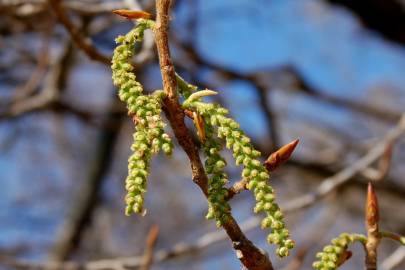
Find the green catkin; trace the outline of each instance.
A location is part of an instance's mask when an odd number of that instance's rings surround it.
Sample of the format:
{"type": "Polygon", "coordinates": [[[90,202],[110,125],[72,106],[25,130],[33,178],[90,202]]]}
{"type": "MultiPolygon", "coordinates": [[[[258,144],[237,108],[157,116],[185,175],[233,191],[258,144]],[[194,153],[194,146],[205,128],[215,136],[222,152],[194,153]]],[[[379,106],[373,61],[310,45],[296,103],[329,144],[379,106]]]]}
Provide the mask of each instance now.
{"type": "Polygon", "coordinates": [[[147,29],[153,27],[154,22],[149,20],[139,20],[137,26],[124,36],[119,36],[115,41],[120,44],[115,48],[112,63],[112,76],[113,82],[119,89],[118,95],[121,100],[126,103],[128,112],[136,121],[136,131],[134,135],[134,141],[131,147],[133,152],[128,161],[128,174],[125,185],[127,192],[125,199],[127,205],[125,211],[126,215],[133,213],[143,213],[144,196],[147,186],[147,178],[149,174],[151,157],[161,149],[167,154],[171,153],[173,149],[173,145],[170,138],[164,131],[164,123],[161,117],[162,98],[164,97],[164,91],[158,90],[150,95],[144,95],[142,85],[137,81],[131,64],[131,60],[134,54],[135,43],[142,41],[144,32],[147,29]]]}
{"type": "MultiPolygon", "coordinates": [[[[212,126],[208,124],[205,124],[206,138],[203,144],[203,149],[206,156],[205,167],[206,172],[209,178],[208,187],[208,202],[209,206],[207,215],[206,216],[207,219],[216,219],[218,227],[223,225],[227,218],[231,209],[229,204],[226,198],[228,194],[228,191],[225,186],[229,180],[224,170],[226,163],[225,159],[219,154],[222,149],[222,145],[214,138],[214,131],[212,126]]],[[[206,119],[204,123],[208,123],[206,119]]]]}
{"type": "Polygon", "coordinates": [[[318,252],[315,256],[319,259],[313,263],[313,268],[320,270],[334,270],[338,268],[340,260],[344,253],[347,249],[349,245],[357,241],[365,244],[367,240],[365,235],[357,234],[353,234],[343,233],[336,238],[332,239],[331,244],[324,247],[322,252],[318,252]]]}
{"type": "Polygon", "coordinates": [[[254,209],[254,213],[265,212],[267,216],[261,221],[262,228],[271,228],[272,232],[267,237],[268,242],[274,244],[278,245],[276,252],[281,258],[289,255],[289,250],[294,247],[294,243],[289,236],[289,232],[285,227],[283,215],[279,207],[275,201],[274,189],[268,184],[269,176],[268,172],[258,159],[262,153],[254,149],[249,139],[240,128],[238,123],[232,119],[226,116],[229,112],[217,104],[205,103],[199,101],[187,100],[182,105],[188,108],[195,110],[206,119],[206,123],[217,128],[217,134],[219,138],[225,139],[227,148],[232,150],[236,165],[243,165],[242,176],[248,183],[247,188],[253,191],[256,199],[256,205],[254,209]]]}
{"type": "MultiPolygon", "coordinates": [[[[218,227],[222,226],[225,222],[230,212],[231,208],[226,198],[228,195],[228,191],[225,185],[228,183],[228,177],[223,168],[227,165],[225,159],[220,154],[223,147],[214,137],[214,128],[209,123],[208,119],[204,119],[204,126],[206,139],[203,143],[203,148],[205,156],[207,157],[205,161],[205,170],[209,179],[208,182],[208,212],[206,216],[207,219],[215,219],[218,227]]],[[[197,91],[197,87],[186,82],[183,78],[176,74],[176,78],[179,92],[181,96],[187,99],[193,92],[197,91]]]]}

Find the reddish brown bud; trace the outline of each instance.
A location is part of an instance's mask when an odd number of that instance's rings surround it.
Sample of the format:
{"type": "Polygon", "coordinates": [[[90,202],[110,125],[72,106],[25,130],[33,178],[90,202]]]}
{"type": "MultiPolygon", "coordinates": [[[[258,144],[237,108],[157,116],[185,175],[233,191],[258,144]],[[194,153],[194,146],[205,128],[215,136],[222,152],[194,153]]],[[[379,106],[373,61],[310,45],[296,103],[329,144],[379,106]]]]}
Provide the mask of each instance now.
{"type": "Polygon", "coordinates": [[[369,183],[368,186],[367,198],[366,205],[366,223],[368,231],[369,229],[378,230],[379,215],[378,202],[376,194],[373,187],[371,183],[369,183]]]}
{"type": "Polygon", "coordinates": [[[121,9],[117,9],[119,10],[113,10],[113,13],[128,19],[150,19],[152,18],[152,14],[142,11],[136,11],[121,9]]]}
{"type": "Polygon", "coordinates": [[[299,142],[299,138],[283,146],[275,152],[271,154],[267,160],[263,163],[268,171],[273,171],[283,163],[289,159],[299,142]]]}

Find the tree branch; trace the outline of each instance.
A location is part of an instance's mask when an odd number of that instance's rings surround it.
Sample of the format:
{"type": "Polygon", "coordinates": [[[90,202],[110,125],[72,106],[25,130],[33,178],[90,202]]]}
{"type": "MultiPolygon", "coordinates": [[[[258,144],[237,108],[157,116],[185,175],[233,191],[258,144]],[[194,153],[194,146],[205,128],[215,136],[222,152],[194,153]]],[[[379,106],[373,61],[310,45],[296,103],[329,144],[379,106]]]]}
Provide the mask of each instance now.
{"type": "MultiPolygon", "coordinates": [[[[206,196],[208,195],[207,188],[208,179],[199,156],[198,150],[184,122],[184,113],[178,101],[177,94],[177,85],[174,67],[170,55],[168,42],[169,12],[171,0],[157,0],[156,5],[157,17],[155,29],[154,30],[163,82],[163,87],[167,96],[164,101],[166,115],[170,123],[176,137],[180,145],[186,153],[190,161],[193,181],[198,185],[206,196]]],[[[230,214],[223,226],[230,239],[232,240],[233,246],[237,253],[237,256],[245,267],[252,270],[265,269],[273,269],[272,265],[268,257],[248,240],[233,217],[230,214]]]]}

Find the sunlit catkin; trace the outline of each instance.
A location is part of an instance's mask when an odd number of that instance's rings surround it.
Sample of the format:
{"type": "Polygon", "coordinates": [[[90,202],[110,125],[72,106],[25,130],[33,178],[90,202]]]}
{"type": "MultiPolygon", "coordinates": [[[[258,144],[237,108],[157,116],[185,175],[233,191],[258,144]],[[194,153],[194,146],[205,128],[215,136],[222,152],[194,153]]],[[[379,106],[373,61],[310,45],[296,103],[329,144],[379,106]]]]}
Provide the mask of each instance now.
{"type": "Polygon", "coordinates": [[[142,41],[145,30],[154,26],[153,21],[143,19],[138,21],[138,25],[132,30],[124,36],[120,36],[115,40],[119,44],[114,51],[112,62],[112,76],[113,82],[119,89],[118,95],[121,100],[126,103],[129,115],[133,118],[136,125],[136,131],[134,135],[134,141],[131,147],[133,152],[128,161],[128,174],[125,185],[127,192],[125,199],[127,205],[125,212],[127,216],[133,213],[144,213],[143,205],[144,203],[144,194],[147,188],[147,179],[150,168],[150,162],[152,155],[157,153],[161,149],[167,154],[172,153],[173,145],[170,138],[164,131],[165,124],[162,120],[161,115],[162,98],[164,97],[164,91],[158,90],[150,95],[144,95],[142,85],[136,79],[131,62],[134,52],[136,42],[142,41]]]}

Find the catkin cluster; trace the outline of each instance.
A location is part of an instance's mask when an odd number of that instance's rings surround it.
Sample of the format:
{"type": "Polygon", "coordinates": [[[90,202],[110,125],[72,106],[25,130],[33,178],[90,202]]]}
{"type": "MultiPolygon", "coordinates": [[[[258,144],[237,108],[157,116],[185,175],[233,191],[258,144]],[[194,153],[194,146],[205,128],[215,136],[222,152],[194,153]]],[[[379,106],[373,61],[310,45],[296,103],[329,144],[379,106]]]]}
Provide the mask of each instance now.
{"type": "Polygon", "coordinates": [[[204,152],[206,156],[205,167],[206,172],[209,178],[208,187],[208,200],[209,206],[207,216],[206,214],[207,219],[216,219],[218,227],[225,223],[231,208],[226,198],[228,194],[228,191],[225,186],[229,180],[224,170],[226,163],[225,159],[219,154],[222,149],[222,145],[215,139],[213,127],[209,124],[205,124],[206,136],[203,146],[204,152]]]}
{"type": "Polygon", "coordinates": [[[343,257],[349,245],[357,241],[364,243],[366,242],[366,237],[362,235],[358,234],[353,234],[343,233],[332,240],[330,245],[325,246],[322,252],[318,252],[316,256],[319,260],[314,262],[313,265],[314,268],[320,270],[335,270],[343,263],[345,259],[343,257]]]}
{"type": "MultiPolygon", "coordinates": [[[[267,239],[269,243],[278,244],[277,253],[280,257],[287,256],[294,243],[289,237],[289,233],[284,224],[284,219],[279,207],[275,202],[274,190],[268,183],[269,175],[265,168],[258,159],[262,153],[254,149],[249,139],[240,128],[238,123],[226,116],[229,112],[218,105],[199,101],[207,92],[216,93],[208,90],[197,92],[197,87],[189,84],[176,74],[178,89],[179,94],[185,99],[183,107],[192,110],[195,115],[195,119],[206,158],[205,163],[205,168],[208,178],[208,208],[207,219],[216,219],[218,227],[223,225],[229,215],[231,209],[227,200],[228,192],[226,185],[228,178],[224,170],[226,164],[225,160],[220,154],[223,145],[216,138],[225,139],[226,147],[232,150],[237,165],[243,165],[242,176],[247,182],[247,188],[253,191],[256,201],[255,212],[265,212],[266,216],[262,222],[262,228],[271,228],[272,230],[267,239]]],[[[137,213],[143,213],[144,194],[146,190],[147,177],[149,173],[151,156],[161,149],[167,153],[172,153],[173,145],[169,137],[164,131],[164,124],[161,118],[161,108],[164,95],[163,91],[156,91],[151,95],[144,95],[142,86],[136,79],[131,61],[135,48],[135,43],[141,41],[145,30],[154,27],[154,22],[149,20],[139,20],[137,27],[124,36],[119,36],[116,40],[120,45],[116,47],[112,62],[113,82],[119,89],[119,98],[127,104],[128,112],[136,124],[136,131],[134,135],[134,142],[131,148],[133,152],[129,159],[128,170],[128,176],[126,180],[126,188],[128,192],[126,198],[126,214],[137,213]]]]}
{"type": "MultiPolygon", "coordinates": [[[[231,118],[227,117],[228,111],[216,104],[206,103],[197,100],[192,96],[182,104],[183,106],[195,110],[205,118],[207,124],[217,128],[217,137],[225,139],[227,148],[232,150],[234,159],[237,165],[243,165],[242,176],[248,183],[247,188],[253,191],[256,199],[256,205],[254,209],[256,213],[265,211],[266,215],[262,222],[262,228],[271,228],[272,230],[267,239],[269,243],[278,244],[277,253],[280,257],[288,256],[289,250],[294,247],[294,243],[289,237],[289,232],[285,227],[283,216],[278,205],[274,201],[275,197],[273,188],[268,184],[269,176],[268,172],[258,159],[262,153],[254,149],[249,139],[240,128],[239,124],[231,118]]],[[[198,92],[193,95],[198,96],[198,92]]]]}
{"type": "Polygon", "coordinates": [[[126,103],[128,110],[128,114],[133,117],[136,127],[136,131],[134,135],[134,141],[131,147],[133,152],[128,161],[128,174],[125,185],[127,192],[125,199],[127,206],[125,212],[127,216],[133,213],[143,213],[144,194],[146,190],[147,177],[149,173],[151,156],[161,149],[168,154],[172,153],[173,145],[170,138],[164,131],[164,123],[161,117],[162,98],[164,97],[164,92],[159,90],[150,95],[144,95],[142,85],[136,79],[131,62],[135,48],[135,43],[142,41],[144,32],[147,29],[153,27],[153,21],[145,20],[140,20],[137,26],[124,36],[119,36],[115,41],[120,44],[115,48],[112,62],[113,82],[119,89],[119,98],[126,103]]]}

